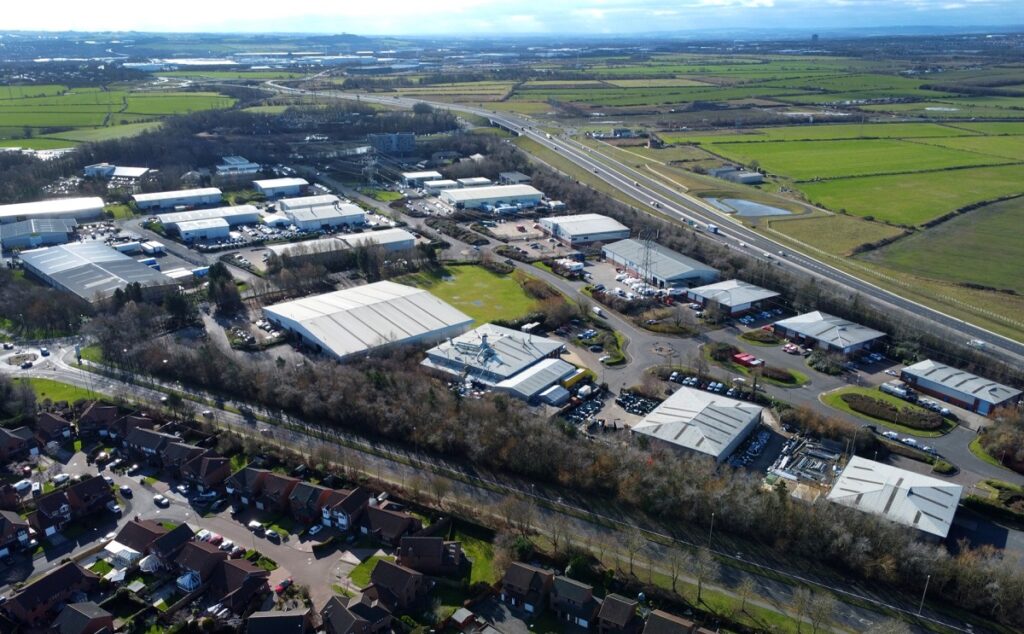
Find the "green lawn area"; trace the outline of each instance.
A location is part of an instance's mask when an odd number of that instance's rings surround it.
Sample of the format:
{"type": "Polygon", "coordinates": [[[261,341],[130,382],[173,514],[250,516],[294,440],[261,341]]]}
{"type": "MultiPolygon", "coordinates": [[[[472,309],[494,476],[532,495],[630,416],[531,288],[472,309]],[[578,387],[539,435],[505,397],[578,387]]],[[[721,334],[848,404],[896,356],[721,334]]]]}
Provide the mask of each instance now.
{"type": "Polygon", "coordinates": [[[352,584],[357,588],[363,588],[369,585],[372,572],[380,560],[384,560],[394,562],[396,558],[389,556],[382,556],[374,555],[365,560],[350,571],[349,578],[352,584]]]}
{"type": "Polygon", "coordinates": [[[360,190],[362,194],[369,196],[378,201],[383,202],[391,202],[400,200],[404,197],[401,193],[388,190],[365,188],[360,190]]]}
{"type": "Polygon", "coordinates": [[[82,449],[82,442],[80,439],[76,439],[73,443],[73,449],[76,453],[81,451],[82,449]]]}
{"type": "Polygon", "coordinates": [[[888,403],[900,409],[905,408],[922,412],[928,411],[921,407],[875,389],[851,386],[838,389],[820,396],[819,399],[828,406],[868,421],[879,424],[899,432],[920,437],[938,437],[950,432],[957,425],[945,418],[942,426],[938,431],[922,430],[902,425],[857,412],[850,408],[840,397],[845,394],[857,393],[888,403]]]}
{"type": "Polygon", "coordinates": [[[82,128],[65,132],[56,133],[50,136],[57,139],[85,142],[102,141],[139,135],[144,132],[158,128],[162,124],[156,120],[147,122],[132,123],[95,128],[82,128]]]}
{"type": "Polygon", "coordinates": [[[981,437],[980,435],[973,438],[969,444],[969,449],[974,456],[990,465],[1005,468],[1009,471],[1009,469],[1000,463],[997,459],[987,452],[981,444],[981,437]]]}
{"type": "Polygon", "coordinates": [[[497,581],[498,576],[493,566],[493,559],[494,555],[492,543],[456,530],[452,535],[451,539],[461,543],[463,551],[472,562],[470,577],[470,584],[479,582],[492,583],[497,581]]]}
{"type": "Polygon", "coordinates": [[[478,266],[446,266],[441,276],[424,273],[411,274],[396,278],[396,282],[423,288],[472,317],[477,325],[497,319],[515,319],[525,315],[535,308],[536,301],[528,296],[513,276],[496,274],[478,266]]]}
{"type": "Polygon", "coordinates": [[[102,363],[102,353],[100,347],[97,345],[91,345],[89,346],[80,347],[80,354],[82,359],[95,363],[102,363]]]}
{"type": "Polygon", "coordinates": [[[95,395],[83,388],[56,381],[50,379],[32,378],[19,378],[15,381],[27,382],[32,388],[35,393],[38,401],[48,399],[55,402],[62,401],[74,402],[75,400],[84,399],[95,398],[95,395]]]}
{"type": "Polygon", "coordinates": [[[102,576],[114,569],[109,563],[104,560],[100,559],[95,562],[89,569],[99,575],[102,576]]]}
{"type": "Polygon", "coordinates": [[[861,244],[869,243],[899,235],[902,229],[877,222],[871,222],[857,217],[840,215],[788,219],[772,218],[765,223],[772,229],[794,239],[832,254],[845,255],[850,253],[861,244]]]}
{"type": "Polygon", "coordinates": [[[134,214],[129,206],[125,204],[109,204],[105,206],[104,211],[112,214],[115,219],[121,220],[130,218],[134,216],[134,214]]]}
{"type": "Polygon", "coordinates": [[[928,229],[907,237],[883,248],[865,255],[864,259],[897,270],[929,278],[976,284],[999,289],[1010,289],[1024,294],[1024,241],[1021,237],[1021,229],[1024,225],[1024,196],[984,206],[928,229]],[[1000,257],[988,257],[997,252],[1000,257]]]}
{"type": "Polygon", "coordinates": [[[232,472],[240,470],[246,466],[249,461],[247,456],[241,453],[236,453],[231,456],[230,461],[232,472]]]}

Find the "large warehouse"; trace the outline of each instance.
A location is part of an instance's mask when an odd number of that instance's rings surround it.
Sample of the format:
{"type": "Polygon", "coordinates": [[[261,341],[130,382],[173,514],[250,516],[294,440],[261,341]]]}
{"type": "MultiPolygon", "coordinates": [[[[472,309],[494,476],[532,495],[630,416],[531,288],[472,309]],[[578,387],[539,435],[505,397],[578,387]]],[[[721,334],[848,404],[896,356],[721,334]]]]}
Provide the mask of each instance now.
{"type": "Polygon", "coordinates": [[[387,346],[433,343],[462,334],[472,323],[472,319],[427,291],[386,281],[299,299],[264,307],[262,312],[269,321],[301,338],[303,343],[340,361],[387,346]]]}
{"type": "Polygon", "coordinates": [[[582,245],[598,242],[611,242],[626,239],[630,236],[630,229],[615,220],[606,216],[590,213],[542,218],[539,223],[546,232],[562,242],[571,246],[582,245]]]}
{"type": "Polygon", "coordinates": [[[472,331],[442,343],[428,351],[422,365],[492,386],[515,376],[545,359],[557,357],[565,349],[562,342],[491,324],[485,324],[472,331]]]}
{"type": "Polygon", "coordinates": [[[1022,391],[931,360],[925,360],[904,368],[901,372],[901,379],[916,390],[939,398],[945,401],[983,415],[988,415],[999,407],[1012,405],[1020,401],[1022,391]]]}
{"type": "Polygon", "coordinates": [[[137,282],[144,287],[164,287],[177,285],[174,281],[157,270],[139,262],[124,254],[99,242],[85,242],[50,247],[23,252],[20,257],[26,271],[49,285],[75,294],[87,301],[92,302],[109,297],[118,289],[137,282]]]}
{"type": "Polygon", "coordinates": [[[415,172],[405,172],[401,174],[404,185],[411,187],[417,187],[427,181],[438,180],[442,179],[443,177],[441,173],[436,171],[419,171],[415,172]]]}
{"type": "Polygon", "coordinates": [[[691,451],[710,456],[720,463],[727,459],[761,421],[762,408],[754,404],[687,387],[681,387],[631,429],[635,433],[641,434],[675,449],[691,451]]]}
{"type": "Polygon", "coordinates": [[[712,282],[718,279],[718,271],[693,259],[654,243],[647,243],[632,239],[625,239],[604,246],[602,250],[604,257],[610,262],[623,268],[652,285],[661,288],[688,286],[712,282]]]}
{"type": "Polygon", "coordinates": [[[305,179],[294,177],[287,177],[274,179],[254,180],[253,182],[254,188],[260,193],[269,198],[284,196],[295,196],[301,193],[310,184],[305,179]]]}
{"type": "Polygon", "coordinates": [[[918,529],[933,539],[944,539],[948,534],[963,491],[962,486],[953,483],[863,458],[855,455],[842,472],[827,497],[829,501],[879,516],[896,523],[918,529]]]}
{"type": "Polygon", "coordinates": [[[442,191],[439,197],[442,201],[459,208],[472,209],[480,208],[485,206],[512,205],[534,206],[540,203],[543,198],[543,193],[529,185],[498,185],[496,186],[473,187],[460,189],[450,189],[442,191]]]}
{"type": "Polygon", "coordinates": [[[185,242],[193,242],[198,241],[203,242],[221,239],[229,237],[230,231],[230,225],[224,218],[208,218],[206,219],[194,220],[177,223],[176,227],[180,235],[181,240],[185,242]]]}
{"type": "Polygon", "coordinates": [[[779,297],[778,293],[735,279],[689,289],[686,297],[691,301],[706,306],[711,302],[715,302],[729,312],[730,316],[739,316],[752,311],[760,309],[766,302],[779,297]]]}
{"type": "Polygon", "coordinates": [[[269,249],[280,257],[285,256],[295,258],[308,256],[314,258],[318,255],[335,251],[365,247],[379,247],[386,251],[400,251],[415,248],[416,236],[400,227],[378,231],[346,234],[288,244],[268,245],[269,249]]]}
{"type": "Polygon", "coordinates": [[[882,332],[819,311],[815,311],[776,322],[774,326],[775,335],[793,340],[806,346],[846,354],[869,349],[878,344],[886,335],[882,332]]]}
{"type": "Polygon", "coordinates": [[[222,201],[222,193],[219,188],[210,187],[184,190],[137,194],[133,195],[132,199],[139,210],[170,209],[180,206],[197,206],[217,204],[222,201]]]}
{"type": "Polygon", "coordinates": [[[40,218],[5,224],[0,224],[0,247],[5,250],[34,248],[67,243],[77,227],[77,223],[74,219],[66,218],[40,218]]]}
{"type": "Polygon", "coordinates": [[[260,220],[259,209],[252,205],[230,206],[161,214],[157,217],[166,230],[179,231],[179,225],[185,223],[215,219],[224,220],[230,227],[245,224],[257,224],[260,220]]]}
{"type": "Polygon", "coordinates": [[[104,201],[98,197],[80,197],[76,198],[65,198],[5,205],[0,205],[0,223],[9,223],[22,220],[45,218],[72,218],[76,220],[83,220],[95,218],[102,216],[104,209],[104,201]]]}

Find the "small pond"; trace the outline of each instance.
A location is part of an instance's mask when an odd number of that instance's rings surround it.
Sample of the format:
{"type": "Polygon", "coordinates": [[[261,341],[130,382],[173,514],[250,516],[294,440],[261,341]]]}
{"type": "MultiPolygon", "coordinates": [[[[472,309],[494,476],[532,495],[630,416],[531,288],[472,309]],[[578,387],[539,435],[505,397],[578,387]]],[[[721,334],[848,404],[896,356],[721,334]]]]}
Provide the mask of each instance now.
{"type": "Polygon", "coordinates": [[[784,215],[791,215],[792,212],[784,209],[742,199],[728,198],[728,199],[706,198],[708,202],[717,208],[728,213],[735,213],[739,216],[746,217],[754,217],[784,215]]]}

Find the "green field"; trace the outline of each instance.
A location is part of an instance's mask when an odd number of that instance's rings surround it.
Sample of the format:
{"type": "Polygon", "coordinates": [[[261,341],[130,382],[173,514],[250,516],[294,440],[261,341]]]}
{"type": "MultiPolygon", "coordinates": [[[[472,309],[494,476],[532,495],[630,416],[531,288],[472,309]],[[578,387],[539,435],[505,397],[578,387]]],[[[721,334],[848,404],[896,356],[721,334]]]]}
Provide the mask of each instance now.
{"type": "Polygon", "coordinates": [[[976,284],[999,289],[1011,289],[1024,295],[1024,196],[980,208],[868,254],[865,259],[896,270],[905,271],[924,277],[976,284]],[[985,254],[999,254],[998,257],[985,257],[985,254]]]}
{"type": "Polygon", "coordinates": [[[734,142],[824,140],[863,139],[903,139],[977,135],[984,133],[979,130],[971,130],[962,127],[929,123],[874,123],[870,124],[829,124],[790,126],[738,130],[733,132],[725,131],[715,134],[682,135],[674,134],[661,135],[666,141],[674,143],[711,143],[718,144],[734,142]]]}
{"type": "Polygon", "coordinates": [[[0,140],[0,147],[17,147],[38,150],[46,150],[72,147],[78,144],[76,142],[57,138],[37,137],[39,138],[19,139],[12,139],[0,140]]]}
{"type": "Polygon", "coordinates": [[[157,72],[154,75],[166,77],[197,78],[224,80],[257,80],[294,79],[304,77],[308,74],[290,71],[260,70],[226,71],[200,70],[191,71],[179,71],[157,72]]]}
{"type": "Polygon", "coordinates": [[[969,151],[997,158],[1019,161],[1024,161],[1024,136],[975,136],[973,137],[963,137],[936,139],[928,139],[926,143],[953,149],[969,151]]]}
{"type": "Polygon", "coordinates": [[[856,217],[840,215],[787,219],[773,219],[767,222],[771,228],[800,242],[836,255],[846,255],[859,245],[893,237],[901,233],[901,229],[876,222],[870,222],[856,217]]]}
{"type": "Polygon", "coordinates": [[[535,308],[537,302],[527,295],[517,281],[510,275],[498,275],[478,266],[454,266],[445,268],[443,276],[436,276],[426,273],[413,274],[400,277],[395,281],[425,289],[473,318],[477,325],[499,319],[511,320],[525,315],[535,308]]]}
{"type": "Polygon", "coordinates": [[[38,401],[42,401],[48,399],[54,402],[62,401],[73,402],[79,399],[84,399],[95,398],[96,395],[83,388],[60,382],[48,379],[34,378],[18,378],[17,381],[26,382],[32,387],[38,401]]]}
{"type": "Polygon", "coordinates": [[[150,130],[154,130],[160,126],[160,122],[146,122],[142,123],[127,124],[98,128],[81,128],[76,130],[49,135],[47,138],[65,139],[73,141],[86,142],[101,141],[134,136],[150,130]]]}

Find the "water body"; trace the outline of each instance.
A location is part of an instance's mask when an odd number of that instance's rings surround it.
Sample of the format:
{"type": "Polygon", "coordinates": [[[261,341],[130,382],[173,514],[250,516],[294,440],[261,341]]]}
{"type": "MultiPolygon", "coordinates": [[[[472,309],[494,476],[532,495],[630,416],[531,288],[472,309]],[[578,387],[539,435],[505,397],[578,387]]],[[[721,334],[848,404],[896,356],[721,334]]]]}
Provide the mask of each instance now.
{"type": "Polygon", "coordinates": [[[757,217],[783,215],[790,215],[793,213],[788,210],[742,199],[731,198],[725,199],[710,198],[705,199],[711,204],[717,208],[728,213],[735,213],[739,216],[746,217],[757,217]]]}

